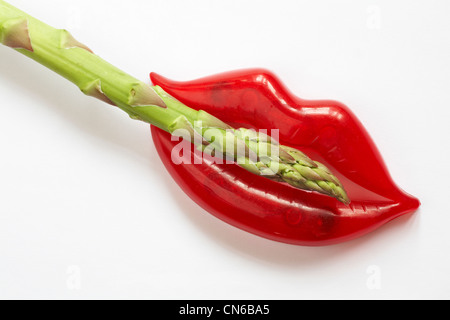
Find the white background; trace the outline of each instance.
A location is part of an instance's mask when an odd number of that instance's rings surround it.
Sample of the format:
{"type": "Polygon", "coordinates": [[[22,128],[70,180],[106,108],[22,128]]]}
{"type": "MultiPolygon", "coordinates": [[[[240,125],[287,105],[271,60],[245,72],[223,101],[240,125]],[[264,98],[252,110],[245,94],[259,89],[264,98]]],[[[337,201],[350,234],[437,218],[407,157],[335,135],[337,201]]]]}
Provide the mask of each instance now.
{"type": "Polygon", "coordinates": [[[201,209],[184,194],[165,171],[152,143],[148,125],[130,119],[121,111],[81,94],[75,86],[11,49],[0,46],[0,298],[53,299],[394,299],[450,299],[450,205],[449,201],[450,125],[450,3],[445,1],[301,1],[131,0],[127,1],[95,0],[51,1],[9,0],[12,4],[55,27],[66,28],[106,60],[140,79],[147,81],[150,70],[177,80],[189,80],[224,71],[252,67],[272,69],[297,96],[312,99],[335,99],[348,105],[365,125],[379,148],[396,183],[421,200],[422,206],[416,213],[394,220],[371,234],[343,244],[316,248],[287,245],[260,238],[225,224],[201,209]]]}

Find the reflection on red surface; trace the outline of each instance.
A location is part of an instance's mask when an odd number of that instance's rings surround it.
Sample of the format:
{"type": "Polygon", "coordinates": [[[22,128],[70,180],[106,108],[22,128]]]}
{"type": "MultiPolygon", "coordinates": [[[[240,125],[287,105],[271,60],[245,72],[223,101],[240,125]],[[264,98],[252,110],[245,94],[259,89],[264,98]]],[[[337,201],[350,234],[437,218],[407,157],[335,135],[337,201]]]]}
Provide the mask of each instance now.
{"type": "Polygon", "coordinates": [[[312,158],[327,165],[342,182],[351,200],[351,204],[347,206],[333,198],[313,192],[300,190],[281,183],[256,176],[235,165],[214,163],[209,159],[200,164],[187,164],[175,165],[171,160],[171,150],[178,142],[172,141],[169,134],[152,126],[152,135],[159,154],[168,171],[180,186],[196,203],[215,216],[239,228],[269,239],[299,245],[326,245],[338,243],[366,234],[392,219],[415,210],[420,206],[419,201],[398,188],[392,180],[376,147],[361,123],[347,107],[339,102],[326,100],[314,101],[301,99],[292,94],[275,75],[264,69],[249,69],[224,73],[186,82],[175,82],[152,72],[150,80],[173,96],[192,108],[204,110],[236,127],[244,127],[258,129],[279,129],[279,137],[282,144],[300,149],[312,158]]]}

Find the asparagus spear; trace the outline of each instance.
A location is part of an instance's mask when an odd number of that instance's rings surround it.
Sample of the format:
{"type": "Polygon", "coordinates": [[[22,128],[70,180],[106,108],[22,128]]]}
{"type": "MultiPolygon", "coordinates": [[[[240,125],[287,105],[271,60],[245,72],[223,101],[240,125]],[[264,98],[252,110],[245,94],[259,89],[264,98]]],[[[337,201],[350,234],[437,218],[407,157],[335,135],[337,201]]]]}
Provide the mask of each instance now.
{"type": "Polygon", "coordinates": [[[59,74],[79,87],[82,92],[119,108],[126,112],[131,118],[149,123],[171,133],[192,141],[203,151],[211,154],[231,157],[239,166],[255,174],[279,181],[285,182],[297,188],[319,192],[335,198],[347,205],[350,201],[341,183],[325,166],[312,160],[298,150],[280,144],[266,135],[242,128],[235,129],[206,112],[192,109],[170,96],[159,86],[150,86],[113,66],[96,55],[86,46],[75,39],[67,30],[54,28],[23,12],[2,0],[0,0],[0,42],[16,50],[59,74]],[[200,139],[194,138],[200,135],[200,139]]]}

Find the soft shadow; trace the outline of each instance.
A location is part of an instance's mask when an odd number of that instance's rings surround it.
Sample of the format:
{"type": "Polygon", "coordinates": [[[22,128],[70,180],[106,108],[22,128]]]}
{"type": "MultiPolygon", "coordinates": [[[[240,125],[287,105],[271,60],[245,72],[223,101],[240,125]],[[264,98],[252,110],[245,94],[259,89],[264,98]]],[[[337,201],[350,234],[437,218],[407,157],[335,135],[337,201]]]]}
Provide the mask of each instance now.
{"type": "Polygon", "coordinates": [[[401,216],[389,222],[383,226],[359,238],[338,244],[326,246],[311,247],[286,244],[266,239],[249,233],[229,225],[217,218],[211,219],[204,216],[210,214],[191,200],[172,180],[166,181],[166,187],[173,196],[174,201],[192,224],[210,240],[214,242],[219,246],[238,255],[243,256],[247,259],[253,259],[258,263],[281,266],[289,269],[308,268],[315,265],[329,263],[334,260],[346,261],[353,254],[367,251],[367,248],[377,247],[379,242],[385,242],[381,239],[390,234],[406,232],[413,227],[411,223],[405,223],[412,220],[418,212],[401,216]]]}

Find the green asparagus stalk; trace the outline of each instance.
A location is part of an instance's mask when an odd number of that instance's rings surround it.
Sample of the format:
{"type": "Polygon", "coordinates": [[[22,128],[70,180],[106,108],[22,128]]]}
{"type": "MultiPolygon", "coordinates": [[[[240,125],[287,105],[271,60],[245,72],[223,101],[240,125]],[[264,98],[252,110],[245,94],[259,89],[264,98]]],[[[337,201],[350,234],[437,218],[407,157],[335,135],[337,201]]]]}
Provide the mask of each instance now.
{"type": "Polygon", "coordinates": [[[181,136],[197,145],[200,150],[215,156],[226,156],[243,168],[255,174],[279,181],[287,183],[297,188],[319,192],[336,198],[343,203],[349,203],[350,201],[341,183],[325,166],[312,160],[298,150],[281,145],[269,136],[246,129],[235,129],[206,112],[192,109],[172,97],[157,86],[151,86],[118,69],[96,55],[85,45],[77,41],[67,30],[54,28],[23,12],[2,0],[0,0],[0,42],[10,47],[54,71],[78,86],[82,92],[119,108],[126,112],[131,118],[149,123],[175,135],[181,136]]]}

